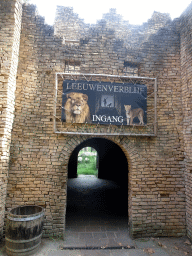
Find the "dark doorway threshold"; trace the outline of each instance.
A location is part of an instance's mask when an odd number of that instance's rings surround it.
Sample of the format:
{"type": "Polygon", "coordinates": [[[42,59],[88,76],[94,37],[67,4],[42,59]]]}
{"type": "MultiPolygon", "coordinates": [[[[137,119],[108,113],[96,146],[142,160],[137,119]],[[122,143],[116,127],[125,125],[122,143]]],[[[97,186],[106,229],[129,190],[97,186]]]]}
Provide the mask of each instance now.
{"type": "Polygon", "coordinates": [[[122,188],[113,181],[99,179],[95,177],[88,177],[84,178],[69,179],[68,183],[68,190],[67,195],[68,201],[67,206],[66,225],[64,239],[63,249],[85,249],[89,250],[98,249],[119,249],[126,248],[124,249],[134,248],[133,240],[129,237],[128,218],[128,207],[126,203],[128,197],[127,192],[129,190],[123,191],[122,188]]]}

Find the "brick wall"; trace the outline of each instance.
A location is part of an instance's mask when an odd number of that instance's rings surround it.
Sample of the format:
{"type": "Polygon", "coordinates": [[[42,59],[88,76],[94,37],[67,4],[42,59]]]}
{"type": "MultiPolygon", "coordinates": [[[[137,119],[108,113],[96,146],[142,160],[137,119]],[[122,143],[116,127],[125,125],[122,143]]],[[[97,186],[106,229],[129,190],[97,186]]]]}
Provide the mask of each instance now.
{"type": "Polygon", "coordinates": [[[0,39],[1,43],[0,50],[0,56],[1,60],[0,67],[0,128],[0,238],[3,233],[5,202],[7,187],[8,170],[9,162],[11,137],[12,125],[14,117],[15,92],[16,86],[16,79],[18,60],[21,20],[22,7],[20,1],[12,0],[6,1],[0,1],[0,10],[1,8],[0,19],[1,26],[0,33],[0,39]]]}
{"type": "Polygon", "coordinates": [[[185,162],[185,170],[186,192],[186,210],[187,232],[189,237],[192,238],[192,205],[191,201],[192,191],[191,187],[192,179],[191,174],[192,176],[192,141],[191,137],[192,131],[192,115],[191,111],[192,107],[191,97],[192,83],[192,68],[191,70],[192,62],[192,45],[191,47],[192,41],[192,5],[190,5],[181,17],[181,59],[182,81],[182,95],[183,117],[183,128],[184,140],[185,162]]]}
{"type": "Polygon", "coordinates": [[[69,158],[74,149],[88,137],[84,136],[70,136],[54,134],[52,120],[54,100],[55,72],[63,72],[66,68],[67,61],[71,63],[79,62],[80,72],[124,75],[124,60],[139,64],[139,76],[158,77],[158,101],[157,110],[158,132],[156,138],[127,137],[115,137],[99,136],[112,140],[120,146],[127,157],[129,165],[128,175],[129,185],[128,197],[129,201],[129,217],[132,236],[171,236],[177,236],[185,234],[186,230],[185,215],[185,192],[182,117],[180,46],[179,21],[171,21],[168,16],[155,13],[149,21],[142,26],[132,26],[120,19],[114,10],[95,25],[87,27],[69,8],[62,8],[57,10],[58,14],[68,11],[65,16],[56,18],[55,28],[44,24],[44,20],[36,14],[34,6],[24,5],[23,10],[19,63],[17,75],[17,86],[15,104],[15,115],[12,136],[7,202],[6,209],[23,204],[37,204],[45,207],[46,211],[45,236],[62,234],[65,222],[66,196],[67,175],[69,158]],[[74,19],[72,25],[68,29],[62,20],[67,18],[74,19]],[[64,42],[63,38],[71,40],[77,40],[80,42],[64,42]],[[81,28],[85,28],[81,34],[81,28]],[[121,36],[128,34],[128,37],[121,36]]]}
{"type": "MultiPolygon", "coordinates": [[[[134,237],[143,236],[178,236],[186,234],[186,219],[188,234],[191,238],[191,162],[191,109],[190,104],[191,68],[191,25],[192,19],[191,6],[179,19],[171,21],[168,15],[154,13],[150,20],[141,26],[133,26],[123,20],[113,9],[94,25],[85,25],[71,9],[59,7],[54,28],[44,24],[44,19],[37,15],[34,5],[23,5],[21,33],[20,38],[21,5],[19,1],[12,0],[8,1],[0,1],[1,11],[0,17],[1,21],[0,39],[1,43],[1,63],[0,86],[1,90],[0,113],[0,186],[0,232],[2,236],[4,219],[5,199],[7,192],[6,209],[25,204],[36,204],[45,207],[46,211],[45,236],[63,234],[65,222],[67,176],[69,156],[80,143],[94,136],[72,136],[53,134],[53,112],[54,100],[55,72],[63,72],[67,70],[67,66],[72,66],[78,62],[78,72],[125,75],[124,61],[129,61],[138,65],[138,76],[157,77],[158,82],[157,115],[158,129],[156,138],[119,136],[99,136],[113,141],[122,149],[126,156],[129,166],[127,172],[129,187],[128,196],[129,218],[131,233],[134,237]],[[17,68],[19,50],[19,63],[17,68]]],[[[79,127],[73,127],[74,131],[79,127]]]]}

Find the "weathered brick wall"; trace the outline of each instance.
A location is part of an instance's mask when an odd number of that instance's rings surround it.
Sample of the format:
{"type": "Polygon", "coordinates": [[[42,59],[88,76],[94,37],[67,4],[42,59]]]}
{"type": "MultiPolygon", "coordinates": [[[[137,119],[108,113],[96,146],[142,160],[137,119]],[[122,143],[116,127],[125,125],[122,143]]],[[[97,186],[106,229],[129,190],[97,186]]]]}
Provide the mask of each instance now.
{"type": "Polygon", "coordinates": [[[184,140],[185,162],[185,170],[186,192],[186,214],[187,228],[188,236],[192,239],[192,205],[191,201],[192,193],[192,176],[191,178],[192,172],[192,141],[191,137],[192,133],[192,103],[191,99],[192,95],[191,96],[192,84],[192,68],[191,70],[192,64],[192,3],[181,17],[181,53],[182,87],[182,95],[183,117],[183,128],[184,140]]]}
{"type": "Polygon", "coordinates": [[[57,35],[59,35],[65,40],[78,40],[83,36],[81,35],[85,34],[89,27],[89,25],[86,25],[83,21],[83,20],[78,17],[78,15],[73,12],[73,8],[60,6],[57,6],[56,13],[56,17],[54,23],[55,31],[53,32],[57,35]]]}
{"type": "MultiPolygon", "coordinates": [[[[129,28],[130,32],[130,38],[120,38],[120,34],[125,34],[127,23],[122,21],[122,25],[118,27],[108,21],[110,17],[89,28],[86,33],[77,38],[76,30],[72,27],[65,34],[65,39],[69,33],[71,39],[79,39],[79,43],[70,43],[64,44],[62,34],[58,24],[55,28],[55,33],[51,26],[44,25],[43,19],[35,14],[34,6],[24,5],[23,10],[19,66],[17,76],[17,85],[15,105],[15,116],[12,137],[7,203],[7,209],[22,204],[36,204],[44,206],[46,211],[45,236],[62,234],[65,221],[67,171],[69,158],[73,150],[83,141],[92,136],[70,136],[54,134],[52,120],[54,100],[55,72],[63,72],[66,68],[66,61],[79,62],[81,72],[90,73],[115,74],[124,75],[124,60],[136,62],[139,66],[139,76],[157,77],[158,85],[157,119],[158,123],[157,138],[127,137],[104,137],[117,143],[122,149],[127,157],[129,166],[128,175],[129,189],[128,193],[129,203],[129,219],[132,236],[177,236],[185,234],[186,230],[185,215],[185,193],[182,118],[180,47],[179,20],[173,22],[165,15],[155,14],[149,22],[143,26],[129,28]],[[144,33],[148,30],[147,37],[144,33]],[[130,40],[134,37],[134,43],[130,40]]],[[[59,16],[56,20],[63,20],[59,16]]],[[[61,22],[60,27],[64,26],[61,22]]]]}
{"type": "Polygon", "coordinates": [[[14,110],[16,82],[16,78],[18,59],[20,36],[21,18],[22,10],[22,6],[19,0],[9,0],[5,1],[1,0],[0,5],[1,12],[0,13],[0,22],[1,26],[0,33],[0,75],[0,238],[3,233],[5,202],[7,187],[8,170],[10,151],[11,136],[12,126],[14,115],[14,110]]]}

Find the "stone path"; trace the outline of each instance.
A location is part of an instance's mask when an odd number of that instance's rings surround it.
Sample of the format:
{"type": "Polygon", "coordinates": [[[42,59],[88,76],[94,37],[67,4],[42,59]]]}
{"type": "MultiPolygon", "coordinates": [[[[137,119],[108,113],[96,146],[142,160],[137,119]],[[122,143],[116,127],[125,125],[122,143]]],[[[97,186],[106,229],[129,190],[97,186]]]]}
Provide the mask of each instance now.
{"type": "MultiPolygon", "coordinates": [[[[186,256],[184,255],[192,256],[192,250],[188,240],[185,236],[181,238],[148,238],[131,240],[135,247],[135,249],[107,249],[103,248],[99,249],[86,249],[67,250],[63,249],[64,243],[62,240],[46,239],[42,239],[41,245],[39,251],[32,256],[186,256]]],[[[5,246],[2,244],[0,244],[0,256],[6,256],[5,250],[5,246]]]]}
{"type": "Polygon", "coordinates": [[[127,205],[122,205],[124,201],[118,200],[124,196],[120,195],[123,193],[118,185],[111,181],[103,180],[90,176],[85,178],[71,179],[68,183],[68,202],[67,206],[66,229],[64,246],[69,247],[77,246],[90,247],[117,247],[121,245],[126,246],[131,242],[129,238],[127,205]]]}

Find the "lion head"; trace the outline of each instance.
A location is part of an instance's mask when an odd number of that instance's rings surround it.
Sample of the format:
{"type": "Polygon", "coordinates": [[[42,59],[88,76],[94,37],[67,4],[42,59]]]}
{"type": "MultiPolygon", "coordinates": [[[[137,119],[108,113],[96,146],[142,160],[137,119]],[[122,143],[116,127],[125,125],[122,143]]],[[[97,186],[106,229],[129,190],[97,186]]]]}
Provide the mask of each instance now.
{"type": "Polygon", "coordinates": [[[87,101],[88,101],[88,97],[86,94],[80,93],[72,92],[68,94],[67,95],[67,99],[64,107],[66,116],[66,122],[71,123],[79,123],[90,122],[90,112],[89,107],[87,101]]]}
{"type": "Polygon", "coordinates": [[[131,105],[124,105],[126,113],[129,113],[131,109],[131,105]]]}

